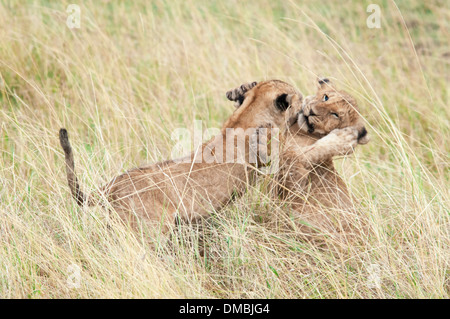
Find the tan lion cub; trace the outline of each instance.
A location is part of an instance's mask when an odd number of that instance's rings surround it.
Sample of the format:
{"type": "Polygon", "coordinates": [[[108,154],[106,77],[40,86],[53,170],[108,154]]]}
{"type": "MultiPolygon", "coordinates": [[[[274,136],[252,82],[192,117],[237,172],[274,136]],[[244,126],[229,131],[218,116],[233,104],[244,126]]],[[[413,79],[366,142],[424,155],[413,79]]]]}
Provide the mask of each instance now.
{"type": "Polygon", "coordinates": [[[333,157],[352,153],[357,144],[365,144],[370,141],[362,118],[359,113],[357,102],[351,95],[344,91],[338,89],[327,79],[318,80],[318,90],[316,95],[306,97],[296,125],[292,126],[286,139],[285,148],[280,160],[282,169],[278,175],[280,184],[285,187],[281,191],[284,197],[292,203],[292,208],[299,213],[299,218],[305,223],[300,229],[309,237],[321,233],[340,237],[339,232],[348,234],[358,231],[357,215],[352,202],[347,186],[335,168],[333,161],[333,157]],[[296,189],[296,194],[286,192],[285,189],[296,189]]]}
{"type": "MultiPolygon", "coordinates": [[[[296,211],[303,225],[300,230],[308,236],[318,232],[331,233],[348,228],[348,222],[344,220],[337,221],[331,215],[320,212],[323,208],[337,212],[353,212],[353,205],[346,185],[335,169],[332,157],[350,154],[358,144],[366,144],[369,140],[363,121],[359,114],[357,104],[354,98],[344,91],[338,91],[328,79],[320,79],[316,95],[305,98],[297,123],[289,128],[280,157],[280,169],[275,177],[275,190],[286,200],[291,203],[291,207],[296,211]]],[[[243,85],[231,91],[233,94],[226,94],[239,104],[247,88],[254,84],[243,85]]]]}
{"type": "Polygon", "coordinates": [[[140,222],[160,224],[164,230],[173,225],[177,215],[187,220],[206,215],[212,210],[219,209],[229,201],[234,194],[241,194],[252,180],[251,176],[254,164],[250,160],[251,147],[249,141],[253,131],[260,127],[268,127],[278,128],[281,135],[294,123],[301,108],[302,96],[293,86],[279,80],[272,80],[259,83],[251,91],[246,93],[245,101],[228,119],[222,127],[221,134],[201,146],[201,152],[193,152],[190,156],[176,160],[170,160],[131,170],[116,177],[101,189],[100,194],[84,195],[75,176],[73,155],[66,129],[60,129],[60,142],[66,156],[66,168],[68,183],[73,196],[79,205],[87,204],[89,206],[100,204],[99,197],[106,198],[122,219],[136,230],[140,222]],[[239,144],[239,139],[244,140],[246,145],[239,144]]]}

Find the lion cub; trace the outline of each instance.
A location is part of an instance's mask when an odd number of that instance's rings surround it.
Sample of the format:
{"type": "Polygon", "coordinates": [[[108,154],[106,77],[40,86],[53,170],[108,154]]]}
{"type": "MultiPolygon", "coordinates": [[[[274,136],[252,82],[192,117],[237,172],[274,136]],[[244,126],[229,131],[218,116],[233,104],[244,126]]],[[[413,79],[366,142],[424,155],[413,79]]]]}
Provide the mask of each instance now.
{"type": "MultiPolygon", "coordinates": [[[[330,209],[339,215],[344,211],[353,213],[353,205],[346,185],[335,169],[332,157],[350,154],[358,144],[366,144],[369,140],[363,121],[359,114],[356,100],[350,95],[344,91],[338,91],[328,79],[319,79],[317,93],[304,99],[302,109],[298,117],[298,121],[288,130],[280,158],[280,169],[274,178],[276,193],[291,204],[292,209],[297,212],[302,225],[299,230],[308,236],[318,232],[325,232],[329,234],[350,228],[347,220],[338,220],[329,214],[330,209]]],[[[234,90],[234,94],[228,94],[238,104],[239,98],[252,84],[245,84],[234,90]]]]}
{"type": "Polygon", "coordinates": [[[221,134],[201,146],[201,153],[197,150],[187,157],[158,163],[128,171],[116,177],[101,189],[99,194],[84,195],[75,176],[73,155],[66,129],[60,129],[60,142],[65,154],[67,179],[72,194],[79,205],[86,204],[90,206],[101,204],[101,198],[106,198],[121,218],[134,229],[138,229],[141,222],[162,225],[163,232],[173,225],[177,216],[187,220],[206,215],[212,210],[219,209],[228,202],[234,195],[243,193],[248,185],[252,182],[253,166],[258,164],[249,160],[252,148],[250,144],[251,130],[267,126],[278,128],[282,135],[297,119],[298,113],[301,109],[302,95],[292,86],[279,80],[272,80],[259,83],[250,91],[245,93],[245,100],[239,108],[235,110],[222,127],[221,134]],[[238,143],[239,139],[244,140],[246,144],[238,143]]]}

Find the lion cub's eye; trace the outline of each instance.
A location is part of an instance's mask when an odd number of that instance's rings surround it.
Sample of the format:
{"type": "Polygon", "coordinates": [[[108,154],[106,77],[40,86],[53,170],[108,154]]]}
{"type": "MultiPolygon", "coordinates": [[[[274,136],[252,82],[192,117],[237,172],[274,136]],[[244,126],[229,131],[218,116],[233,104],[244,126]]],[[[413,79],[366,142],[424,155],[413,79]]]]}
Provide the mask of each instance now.
{"type": "Polygon", "coordinates": [[[336,113],[332,113],[330,114],[336,118],[339,118],[339,115],[336,113]]]}
{"type": "Polygon", "coordinates": [[[323,97],[323,101],[328,101],[329,97],[325,94],[323,97]]]}

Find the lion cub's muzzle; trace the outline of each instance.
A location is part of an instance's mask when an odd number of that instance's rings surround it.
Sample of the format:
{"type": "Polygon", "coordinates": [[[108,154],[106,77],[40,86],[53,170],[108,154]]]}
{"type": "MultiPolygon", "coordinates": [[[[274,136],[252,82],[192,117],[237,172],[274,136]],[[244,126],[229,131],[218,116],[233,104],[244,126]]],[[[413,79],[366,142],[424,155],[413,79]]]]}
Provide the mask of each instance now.
{"type": "Polygon", "coordinates": [[[314,124],[310,122],[310,118],[309,116],[307,117],[305,116],[306,123],[308,128],[308,133],[313,133],[315,129],[315,125],[314,124]]]}
{"type": "Polygon", "coordinates": [[[298,123],[301,124],[306,124],[307,130],[310,134],[314,132],[315,128],[315,124],[311,120],[315,115],[310,104],[310,103],[314,96],[308,96],[303,100],[302,107],[302,108],[298,115],[298,123]]]}
{"type": "Polygon", "coordinates": [[[311,115],[307,116],[304,114],[303,110],[298,113],[298,114],[296,122],[293,124],[298,123],[298,126],[301,127],[306,124],[307,132],[310,133],[310,134],[314,132],[315,128],[315,124],[311,122],[311,115]]]}

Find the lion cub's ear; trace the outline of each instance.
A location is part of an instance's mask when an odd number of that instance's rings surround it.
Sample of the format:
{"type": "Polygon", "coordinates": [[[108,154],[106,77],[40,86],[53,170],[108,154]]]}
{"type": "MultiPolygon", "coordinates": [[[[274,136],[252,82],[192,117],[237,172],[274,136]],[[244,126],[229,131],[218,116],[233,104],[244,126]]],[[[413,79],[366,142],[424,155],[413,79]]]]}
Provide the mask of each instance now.
{"type": "Polygon", "coordinates": [[[285,93],[280,95],[276,98],[275,103],[276,106],[279,110],[284,111],[288,109],[291,104],[294,97],[294,94],[287,94],[285,93]]]}
{"type": "Polygon", "coordinates": [[[323,78],[319,77],[317,79],[318,84],[318,88],[320,89],[327,88],[335,88],[334,84],[327,78],[323,78]]]}
{"type": "Polygon", "coordinates": [[[289,107],[288,94],[281,94],[276,98],[275,103],[276,106],[279,110],[284,111],[289,107]]]}
{"type": "Polygon", "coordinates": [[[252,82],[245,83],[238,87],[227,92],[226,91],[226,96],[228,100],[236,102],[235,103],[235,107],[238,108],[241,106],[245,98],[245,93],[247,92],[257,85],[256,81],[252,82]]]}

